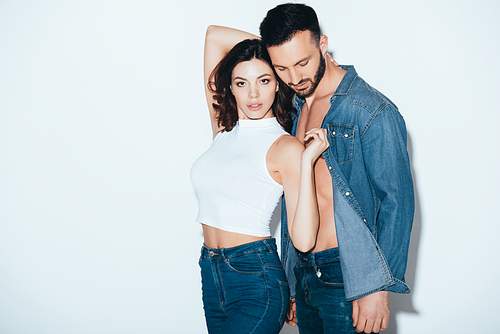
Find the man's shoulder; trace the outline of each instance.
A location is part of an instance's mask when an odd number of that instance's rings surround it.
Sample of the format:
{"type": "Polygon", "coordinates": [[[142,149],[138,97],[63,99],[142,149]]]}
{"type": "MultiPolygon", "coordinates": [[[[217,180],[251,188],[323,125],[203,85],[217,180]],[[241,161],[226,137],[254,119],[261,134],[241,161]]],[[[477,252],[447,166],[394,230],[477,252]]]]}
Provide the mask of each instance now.
{"type": "Polygon", "coordinates": [[[341,68],[345,70],[346,72],[335,94],[333,95],[343,95],[347,98],[343,101],[341,109],[350,110],[350,111],[357,110],[360,112],[367,112],[370,114],[375,115],[386,106],[390,105],[397,110],[397,108],[390,99],[369,84],[361,77],[360,77],[355,69],[353,65],[341,65],[341,68]]]}
{"type": "Polygon", "coordinates": [[[384,107],[388,105],[392,106],[397,111],[397,106],[388,98],[383,94],[372,86],[368,84],[365,80],[358,76],[355,79],[352,84],[348,94],[350,103],[361,107],[369,112],[374,115],[381,111],[384,107]]]}

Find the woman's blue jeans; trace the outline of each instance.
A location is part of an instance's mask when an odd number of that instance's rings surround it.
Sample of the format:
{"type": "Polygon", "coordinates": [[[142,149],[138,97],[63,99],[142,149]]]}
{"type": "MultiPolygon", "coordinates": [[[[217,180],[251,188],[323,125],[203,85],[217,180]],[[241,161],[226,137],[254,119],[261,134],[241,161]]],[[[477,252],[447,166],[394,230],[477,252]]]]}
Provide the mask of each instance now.
{"type": "Polygon", "coordinates": [[[210,334],[259,333],[279,333],[283,325],[288,307],[289,293],[288,285],[283,268],[278,257],[275,240],[271,238],[234,247],[223,249],[211,249],[203,246],[199,262],[201,269],[203,302],[207,327],[210,334]]]}

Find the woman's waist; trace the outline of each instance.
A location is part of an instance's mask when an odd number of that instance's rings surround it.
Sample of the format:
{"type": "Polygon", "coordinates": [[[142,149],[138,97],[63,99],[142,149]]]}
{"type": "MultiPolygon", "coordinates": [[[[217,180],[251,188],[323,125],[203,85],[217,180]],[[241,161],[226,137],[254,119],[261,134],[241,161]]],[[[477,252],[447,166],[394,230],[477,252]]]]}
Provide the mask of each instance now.
{"type": "Polygon", "coordinates": [[[257,235],[259,231],[253,231],[255,232],[250,234],[235,232],[236,228],[234,230],[230,229],[222,229],[214,226],[210,226],[213,224],[208,224],[202,223],[203,230],[204,236],[204,247],[211,249],[228,249],[241,246],[243,245],[260,241],[267,239],[271,239],[271,235],[257,235]]]}

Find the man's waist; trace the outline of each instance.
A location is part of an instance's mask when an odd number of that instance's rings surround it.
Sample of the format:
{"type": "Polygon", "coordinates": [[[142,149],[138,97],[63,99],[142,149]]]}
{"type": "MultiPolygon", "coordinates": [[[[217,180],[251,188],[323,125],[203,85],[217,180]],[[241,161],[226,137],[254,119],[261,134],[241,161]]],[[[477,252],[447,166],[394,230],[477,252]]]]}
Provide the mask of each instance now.
{"type": "Polygon", "coordinates": [[[329,249],[316,252],[312,252],[308,253],[297,252],[298,254],[298,265],[310,265],[314,266],[315,265],[328,262],[340,261],[339,251],[338,247],[334,247],[329,249]]]}

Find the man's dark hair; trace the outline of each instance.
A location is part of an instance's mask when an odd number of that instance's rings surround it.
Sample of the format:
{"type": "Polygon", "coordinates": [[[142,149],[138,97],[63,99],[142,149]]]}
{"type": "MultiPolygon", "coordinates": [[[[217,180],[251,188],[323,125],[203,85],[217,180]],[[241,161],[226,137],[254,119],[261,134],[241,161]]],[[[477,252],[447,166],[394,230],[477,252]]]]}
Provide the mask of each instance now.
{"type": "Polygon", "coordinates": [[[314,41],[319,44],[321,34],[318,19],[314,9],[304,4],[290,3],[286,3],[277,6],[269,11],[263,20],[260,25],[260,34],[266,47],[278,46],[291,40],[297,32],[309,30],[314,41]]]}

